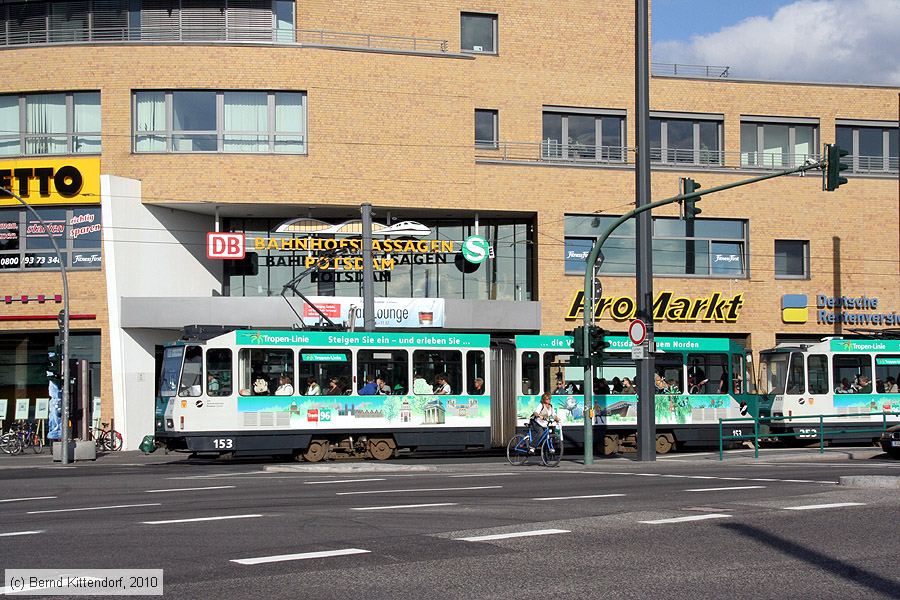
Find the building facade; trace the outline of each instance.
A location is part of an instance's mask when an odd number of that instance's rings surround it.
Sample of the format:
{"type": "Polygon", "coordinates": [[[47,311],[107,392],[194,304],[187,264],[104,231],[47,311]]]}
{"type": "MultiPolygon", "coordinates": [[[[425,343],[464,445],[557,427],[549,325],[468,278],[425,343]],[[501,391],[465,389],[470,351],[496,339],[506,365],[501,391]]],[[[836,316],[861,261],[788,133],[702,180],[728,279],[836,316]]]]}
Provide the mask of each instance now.
{"type": "MultiPolygon", "coordinates": [[[[307,315],[296,291],[317,299],[337,316],[359,315],[361,284],[356,249],[336,247],[358,229],[361,203],[373,205],[376,231],[376,286],[382,327],[439,326],[446,330],[490,332],[500,340],[521,333],[560,334],[580,318],[585,259],[595,236],[634,203],[634,3],[438,2],[415,1],[334,3],[317,0],[83,0],[59,2],[0,0],[0,52],[12,66],[0,86],[0,185],[21,192],[50,225],[48,232],[12,198],[0,200],[0,397],[10,400],[6,420],[13,419],[13,400],[45,397],[45,356],[56,340],[61,278],[47,236],[60,240],[69,273],[74,357],[90,361],[93,395],[132,448],[151,430],[159,349],[189,323],[288,328],[307,315]],[[234,232],[247,243],[242,261],[208,258],[207,232],[234,232]],[[476,235],[486,240],[484,263],[466,261],[463,244],[476,235]],[[76,192],[71,178],[53,176],[74,164],[85,181],[76,192]],[[388,240],[427,241],[399,248],[388,240]]],[[[704,197],[695,223],[685,223],[675,205],[655,211],[653,253],[658,334],[729,337],[756,351],[783,342],[900,326],[900,215],[898,211],[898,88],[741,80],[708,71],[686,78],[659,68],[651,79],[652,198],[677,195],[683,176],[708,188],[817,159],[825,142],[850,149],[848,185],[824,194],[818,173],[784,177],[704,197]]],[[[621,335],[634,310],[634,233],[627,223],[604,246],[602,326],[621,335]]]]}

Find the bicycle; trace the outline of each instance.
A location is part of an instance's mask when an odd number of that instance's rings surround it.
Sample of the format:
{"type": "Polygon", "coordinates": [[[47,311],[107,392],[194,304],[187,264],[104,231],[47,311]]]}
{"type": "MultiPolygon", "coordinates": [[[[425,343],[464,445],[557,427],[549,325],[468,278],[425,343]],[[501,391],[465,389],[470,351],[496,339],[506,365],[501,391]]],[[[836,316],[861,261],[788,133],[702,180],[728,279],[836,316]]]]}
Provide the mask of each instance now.
{"type": "Polygon", "coordinates": [[[30,447],[35,454],[39,454],[43,452],[43,441],[30,422],[19,422],[8,432],[0,438],[0,450],[9,454],[16,454],[23,453],[25,449],[30,447]]]}
{"type": "Polygon", "coordinates": [[[107,429],[109,423],[100,423],[100,427],[95,427],[90,431],[98,450],[115,451],[121,450],[123,446],[123,439],[121,433],[112,429],[107,429]]]}
{"type": "Polygon", "coordinates": [[[22,443],[18,436],[15,432],[11,431],[0,436],[0,451],[9,454],[18,454],[22,449],[22,443]]]}
{"type": "Polygon", "coordinates": [[[510,464],[516,466],[524,465],[528,460],[530,453],[530,448],[537,448],[543,464],[548,467],[557,466],[563,457],[564,445],[561,430],[557,423],[551,422],[544,430],[535,444],[533,438],[529,421],[526,433],[514,435],[507,444],[507,459],[510,464]]]}

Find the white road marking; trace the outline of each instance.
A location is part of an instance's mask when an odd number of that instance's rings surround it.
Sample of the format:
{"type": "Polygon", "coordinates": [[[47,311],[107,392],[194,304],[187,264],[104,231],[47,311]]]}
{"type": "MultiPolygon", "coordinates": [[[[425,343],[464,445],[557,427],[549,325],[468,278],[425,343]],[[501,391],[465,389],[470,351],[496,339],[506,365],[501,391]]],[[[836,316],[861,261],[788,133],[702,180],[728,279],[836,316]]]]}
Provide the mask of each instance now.
{"type": "Polygon", "coordinates": [[[152,524],[150,525],[179,523],[198,522],[211,521],[226,520],[262,517],[264,515],[258,514],[247,514],[245,515],[235,515],[197,518],[179,519],[169,520],[151,521],[141,522],[144,524],[152,524]]]}
{"type": "Polygon", "coordinates": [[[763,489],[767,486],[735,486],[731,487],[707,488],[687,489],[683,491],[690,492],[698,492],[721,491],[741,490],[758,489],[763,489]]]}
{"type": "Polygon", "coordinates": [[[241,559],[234,559],[230,561],[236,563],[244,565],[253,565],[269,563],[330,557],[369,553],[371,552],[363,549],[351,548],[347,549],[291,554],[255,558],[241,559]]]}
{"type": "Polygon", "coordinates": [[[232,489],[236,487],[232,485],[228,485],[226,486],[213,486],[205,487],[183,488],[161,489],[150,490],[146,490],[145,493],[156,493],[173,492],[194,491],[209,490],[232,489]]]}
{"type": "Polygon", "coordinates": [[[838,503],[815,505],[810,505],[790,507],[784,507],[784,510],[811,510],[833,508],[852,506],[862,506],[866,503],[850,502],[846,502],[844,503],[838,503]]]}
{"type": "Polygon", "coordinates": [[[505,472],[500,473],[491,473],[473,474],[451,475],[447,478],[459,478],[482,477],[508,476],[513,476],[518,475],[517,473],[505,472]]]}
{"type": "Polygon", "coordinates": [[[503,534],[498,534],[467,537],[455,538],[460,541],[467,541],[471,542],[486,541],[524,537],[539,536],[566,533],[570,533],[570,530],[554,529],[546,529],[542,530],[536,530],[503,534]]]}
{"type": "Polygon", "coordinates": [[[434,503],[430,504],[418,504],[402,505],[384,506],[351,508],[351,510],[360,511],[385,510],[394,509],[416,508],[425,507],[452,506],[456,506],[458,503],[434,503]]]}
{"type": "Polygon", "coordinates": [[[267,474],[270,472],[264,471],[255,471],[251,472],[225,473],[219,473],[200,475],[196,475],[172,477],[165,478],[169,480],[177,480],[200,479],[211,478],[226,477],[244,475],[267,474]]]}
{"type": "Polygon", "coordinates": [[[4,499],[0,499],[0,503],[16,502],[25,501],[37,500],[52,499],[56,499],[58,496],[45,496],[41,497],[36,497],[18,498],[4,499]]]}
{"type": "Polygon", "coordinates": [[[310,481],[304,482],[305,485],[332,484],[356,483],[361,482],[366,482],[385,481],[385,478],[372,478],[368,479],[339,480],[332,480],[310,481]]]}
{"type": "Polygon", "coordinates": [[[144,503],[140,504],[116,505],[107,506],[87,507],[80,508],[60,509],[49,510],[30,511],[25,514],[35,514],[58,513],[65,512],[88,511],[125,508],[155,506],[160,506],[160,503],[144,503]]]}
{"type": "Polygon", "coordinates": [[[611,494],[589,495],[572,496],[558,497],[549,497],[533,498],[534,501],[553,501],[558,500],[581,499],[601,498],[616,497],[622,497],[626,494],[616,493],[611,494]]]}
{"type": "Polygon", "coordinates": [[[370,494],[393,493],[423,492],[440,491],[482,490],[485,489],[499,489],[503,486],[495,485],[497,486],[484,486],[462,487],[430,488],[403,489],[393,490],[374,490],[364,491],[342,492],[336,493],[336,495],[351,495],[370,494]]]}
{"type": "Polygon", "coordinates": [[[728,514],[714,513],[708,513],[710,514],[696,515],[664,519],[645,521],[639,521],[640,523],[651,524],[660,524],[677,523],[712,519],[727,518],[732,516],[728,514]]]}
{"type": "Polygon", "coordinates": [[[31,531],[25,531],[4,533],[0,533],[0,537],[11,537],[18,536],[39,534],[44,532],[44,530],[35,530],[31,531]]]}

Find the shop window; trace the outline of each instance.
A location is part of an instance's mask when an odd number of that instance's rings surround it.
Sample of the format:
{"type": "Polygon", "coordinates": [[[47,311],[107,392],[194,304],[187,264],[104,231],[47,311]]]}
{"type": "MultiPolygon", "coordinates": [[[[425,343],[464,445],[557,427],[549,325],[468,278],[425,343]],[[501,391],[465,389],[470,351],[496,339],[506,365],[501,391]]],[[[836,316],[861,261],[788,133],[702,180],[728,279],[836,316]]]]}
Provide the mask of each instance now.
{"type": "Polygon", "coordinates": [[[807,367],[808,389],[810,394],[828,394],[828,368],[826,355],[811,354],[807,358],[807,367]]]}
{"type": "Polygon", "coordinates": [[[414,373],[413,392],[417,394],[429,394],[436,393],[443,387],[444,383],[449,386],[451,394],[462,394],[462,356],[460,351],[416,350],[413,354],[413,369],[414,373]]]}
{"type": "Polygon", "coordinates": [[[239,353],[240,395],[293,395],[296,388],[294,377],[293,351],[278,349],[241,349],[239,353]],[[284,386],[291,385],[290,391],[284,386]]]}
{"type": "Polygon", "coordinates": [[[0,96],[0,156],[24,156],[86,154],[101,154],[101,109],[99,92],[57,92],[55,93],[11,95],[0,96]]]}
{"type": "Polygon", "coordinates": [[[134,93],[133,108],[133,140],[135,152],[292,153],[301,154],[306,152],[305,136],[306,122],[306,94],[301,92],[176,90],[172,91],[140,91],[134,93]]]}
{"type": "Polygon", "coordinates": [[[688,367],[687,371],[688,381],[688,394],[724,394],[729,392],[728,373],[728,356],[723,354],[689,354],[688,359],[688,367]]]}
{"type": "Polygon", "coordinates": [[[466,52],[493,54],[497,54],[498,18],[497,14],[473,13],[462,12],[461,17],[461,51],[466,52]]]}
{"type": "Polygon", "coordinates": [[[804,356],[800,353],[793,353],[790,360],[786,390],[786,394],[804,394],[806,387],[804,365],[804,356]]]}
{"type": "Polygon", "coordinates": [[[408,389],[409,354],[407,350],[358,350],[357,355],[357,392],[368,382],[370,377],[373,381],[381,380],[382,388],[378,390],[378,394],[386,394],[388,389],[393,394],[405,394],[408,389]]]}
{"type": "Polygon", "coordinates": [[[809,279],[809,241],[799,240],[775,240],[775,278],[780,279],[809,279]]]}
{"type": "Polygon", "coordinates": [[[188,346],[185,351],[179,386],[178,396],[183,397],[197,397],[201,395],[202,391],[202,366],[203,357],[202,348],[198,346],[188,346]]]}
{"type": "Polygon", "coordinates": [[[350,351],[336,351],[332,349],[324,349],[304,348],[299,352],[298,373],[299,394],[308,395],[342,395],[353,392],[352,385],[352,378],[351,355],[350,351]]]}
{"type": "Polygon", "coordinates": [[[466,352],[466,364],[467,390],[469,395],[482,395],[486,394],[487,376],[485,369],[485,352],[473,350],[466,352]]]}
{"type": "Polygon", "coordinates": [[[540,393],[540,375],[541,367],[539,354],[536,352],[526,352],[521,355],[522,378],[520,391],[524,395],[535,395],[540,393]]]}
{"type": "Polygon", "coordinates": [[[476,146],[490,148],[497,148],[498,144],[498,110],[475,109],[475,142],[476,146]]]}
{"type": "Polygon", "coordinates": [[[210,396],[230,396],[233,390],[232,367],[232,352],[230,349],[218,348],[212,348],[207,350],[206,355],[206,393],[210,396]]]}
{"type": "Polygon", "coordinates": [[[900,393],[900,355],[876,355],[875,360],[876,386],[876,392],[896,394],[900,393]]]}
{"type": "Polygon", "coordinates": [[[818,156],[818,122],[806,124],[794,123],[781,119],[773,119],[772,121],[754,122],[750,120],[741,120],[741,166],[774,169],[783,169],[802,165],[808,159],[816,160],[818,156]]]}
{"type": "Polygon", "coordinates": [[[871,357],[867,355],[835,354],[832,359],[834,393],[841,394],[873,393],[871,357]]]}

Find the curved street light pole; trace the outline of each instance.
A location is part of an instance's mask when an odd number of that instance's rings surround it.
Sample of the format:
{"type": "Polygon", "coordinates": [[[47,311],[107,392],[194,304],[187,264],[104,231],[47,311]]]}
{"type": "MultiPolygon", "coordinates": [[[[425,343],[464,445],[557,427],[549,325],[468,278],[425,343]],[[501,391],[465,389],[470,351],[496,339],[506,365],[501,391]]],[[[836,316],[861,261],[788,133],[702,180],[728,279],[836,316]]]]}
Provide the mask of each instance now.
{"type": "Polygon", "coordinates": [[[69,420],[69,300],[67,274],[64,258],[55,239],[47,225],[38,213],[22,198],[7,188],[0,188],[0,198],[5,194],[14,198],[26,208],[39,222],[47,234],[59,261],[63,287],[63,317],[60,325],[63,350],[63,355],[60,359],[62,370],[62,405],[61,426],[62,464],[69,464],[68,446],[70,437],[68,424],[69,420]]]}

